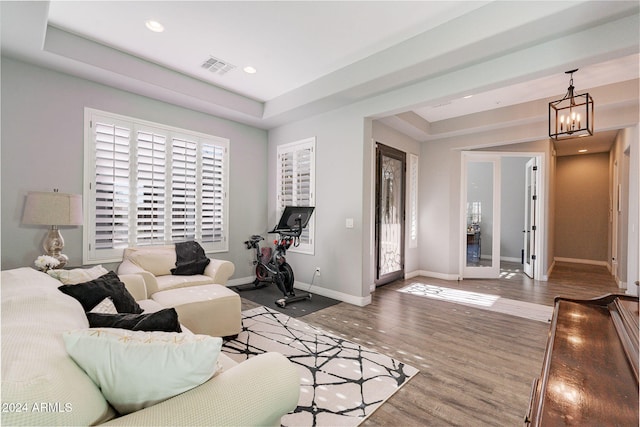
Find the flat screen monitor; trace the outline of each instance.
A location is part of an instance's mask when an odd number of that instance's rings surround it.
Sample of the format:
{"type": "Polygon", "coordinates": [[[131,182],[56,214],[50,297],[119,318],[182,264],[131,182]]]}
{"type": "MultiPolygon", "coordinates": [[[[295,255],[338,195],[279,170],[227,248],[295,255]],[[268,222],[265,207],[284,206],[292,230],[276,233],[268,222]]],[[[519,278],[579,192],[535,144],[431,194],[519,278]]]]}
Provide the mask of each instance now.
{"type": "Polygon", "coordinates": [[[306,207],[286,206],[284,211],[276,227],[273,231],[277,232],[298,230],[302,230],[306,227],[315,208],[313,207],[306,207]]]}

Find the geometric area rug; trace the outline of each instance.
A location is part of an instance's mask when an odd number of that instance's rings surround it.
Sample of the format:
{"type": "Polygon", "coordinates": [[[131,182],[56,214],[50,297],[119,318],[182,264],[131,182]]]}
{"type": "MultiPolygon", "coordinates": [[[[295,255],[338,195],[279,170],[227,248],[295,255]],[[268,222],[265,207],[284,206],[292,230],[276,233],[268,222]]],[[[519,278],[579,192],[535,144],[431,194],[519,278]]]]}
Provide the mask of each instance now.
{"type": "Polygon", "coordinates": [[[224,343],[222,351],[236,362],[270,351],[280,352],[298,367],[301,379],[300,397],[297,409],[283,417],[281,421],[283,426],[356,426],[362,422],[419,371],[404,363],[327,332],[267,307],[258,307],[242,313],[242,332],[234,339],[224,343]]]}

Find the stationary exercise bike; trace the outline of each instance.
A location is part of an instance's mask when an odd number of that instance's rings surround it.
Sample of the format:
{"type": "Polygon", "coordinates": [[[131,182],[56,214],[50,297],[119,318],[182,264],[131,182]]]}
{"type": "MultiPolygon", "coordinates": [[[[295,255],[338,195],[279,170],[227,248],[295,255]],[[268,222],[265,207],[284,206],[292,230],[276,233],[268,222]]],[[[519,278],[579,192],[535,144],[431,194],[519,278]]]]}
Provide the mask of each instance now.
{"type": "Polygon", "coordinates": [[[252,284],[237,286],[238,290],[242,291],[264,287],[271,283],[275,283],[279,290],[283,293],[283,297],[274,303],[283,308],[289,303],[306,299],[311,299],[311,294],[303,292],[296,295],[294,288],[294,271],[285,259],[286,251],[292,246],[297,247],[303,230],[307,225],[315,207],[299,207],[287,206],[284,211],[278,223],[270,233],[278,233],[278,238],[274,240],[275,250],[270,247],[260,247],[260,241],[265,239],[259,235],[252,235],[249,240],[244,242],[248,249],[255,249],[256,258],[254,262],[256,278],[252,284]]]}

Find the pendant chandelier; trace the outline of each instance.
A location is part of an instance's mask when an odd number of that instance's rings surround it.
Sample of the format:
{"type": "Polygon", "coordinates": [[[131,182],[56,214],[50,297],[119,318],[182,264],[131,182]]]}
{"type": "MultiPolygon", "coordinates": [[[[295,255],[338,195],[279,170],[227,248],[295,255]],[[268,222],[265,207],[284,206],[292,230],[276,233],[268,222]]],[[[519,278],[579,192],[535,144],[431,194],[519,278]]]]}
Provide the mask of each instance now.
{"type": "Polygon", "coordinates": [[[567,71],[564,74],[570,74],[570,83],[567,92],[563,98],[549,103],[549,137],[557,141],[560,140],[593,135],[594,109],[593,98],[587,93],[579,95],[574,94],[573,75],[578,69],[567,71]]]}

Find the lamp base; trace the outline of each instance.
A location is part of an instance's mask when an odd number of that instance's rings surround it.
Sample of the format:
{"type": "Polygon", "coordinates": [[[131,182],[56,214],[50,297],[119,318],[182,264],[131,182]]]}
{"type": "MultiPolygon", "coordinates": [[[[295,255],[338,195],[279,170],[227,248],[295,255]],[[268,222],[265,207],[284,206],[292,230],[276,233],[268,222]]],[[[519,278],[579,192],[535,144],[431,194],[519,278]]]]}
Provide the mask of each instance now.
{"type": "Polygon", "coordinates": [[[68,258],[65,254],[59,253],[48,253],[47,255],[51,256],[58,260],[59,262],[58,267],[57,265],[56,269],[63,268],[68,262],[68,258]]]}
{"type": "Polygon", "coordinates": [[[52,226],[47,235],[43,244],[43,247],[47,255],[51,256],[59,261],[59,265],[55,268],[62,268],[66,265],[68,261],[68,257],[60,252],[64,247],[64,240],[57,226],[52,226]]]}

